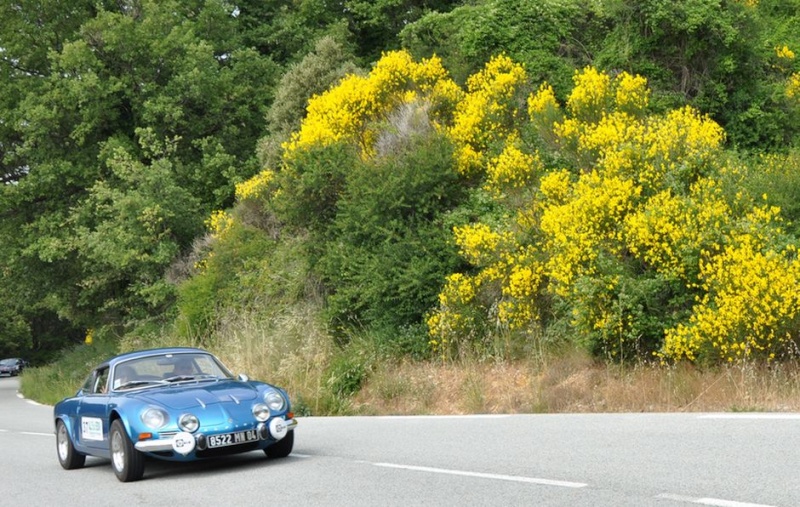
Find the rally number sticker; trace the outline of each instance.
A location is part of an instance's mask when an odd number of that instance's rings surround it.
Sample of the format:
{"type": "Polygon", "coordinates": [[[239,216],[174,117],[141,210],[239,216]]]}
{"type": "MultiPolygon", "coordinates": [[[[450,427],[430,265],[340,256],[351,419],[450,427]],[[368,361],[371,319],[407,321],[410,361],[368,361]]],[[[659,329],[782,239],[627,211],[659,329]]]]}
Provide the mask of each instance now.
{"type": "Polygon", "coordinates": [[[100,418],[92,417],[81,417],[81,436],[83,440],[103,441],[103,432],[102,421],[100,418]]]}

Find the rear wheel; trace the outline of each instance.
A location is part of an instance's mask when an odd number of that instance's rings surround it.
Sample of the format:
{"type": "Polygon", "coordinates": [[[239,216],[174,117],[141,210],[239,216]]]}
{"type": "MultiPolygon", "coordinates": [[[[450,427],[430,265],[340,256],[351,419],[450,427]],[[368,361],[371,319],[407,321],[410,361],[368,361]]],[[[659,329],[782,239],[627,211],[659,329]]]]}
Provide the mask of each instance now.
{"type": "Polygon", "coordinates": [[[110,433],[111,461],[116,477],[122,482],[129,482],[138,480],[143,476],[144,468],[144,455],[135,449],[121,421],[118,419],[112,423],[110,433]]]}
{"type": "Polygon", "coordinates": [[[288,432],[284,438],[263,450],[268,458],[282,458],[287,456],[292,452],[294,437],[294,430],[288,432]]]}
{"type": "Polygon", "coordinates": [[[56,429],[57,445],[57,453],[60,465],[65,469],[69,470],[83,467],[86,456],[76,451],[70,437],[65,424],[60,420],[58,420],[56,429]]]}

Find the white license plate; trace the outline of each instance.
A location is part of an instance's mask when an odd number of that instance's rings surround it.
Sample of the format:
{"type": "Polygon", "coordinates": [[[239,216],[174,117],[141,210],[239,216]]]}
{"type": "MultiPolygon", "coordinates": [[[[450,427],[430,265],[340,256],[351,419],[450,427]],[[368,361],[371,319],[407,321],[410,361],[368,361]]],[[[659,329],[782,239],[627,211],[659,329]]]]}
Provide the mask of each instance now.
{"type": "Polygon", "coordinates": [[[215,448],[246,443],[258,440],[258,436],[256,430],[248,430],[246,431],[208,436],[208,448],[215,448]]]}

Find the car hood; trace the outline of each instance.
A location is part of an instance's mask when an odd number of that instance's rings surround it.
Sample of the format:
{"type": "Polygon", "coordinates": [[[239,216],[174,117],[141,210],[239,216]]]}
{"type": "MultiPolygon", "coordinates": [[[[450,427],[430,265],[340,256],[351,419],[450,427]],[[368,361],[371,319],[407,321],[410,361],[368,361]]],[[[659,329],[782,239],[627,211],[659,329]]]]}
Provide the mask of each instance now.
{"type": "Polygon", "coordinates": [[[177,410],[185,410],[199,406],[207,406],[222,403],[230,403],[239,404],[253,400],[257,397],[258,393],[255,387],[245,383],[234,381],[220,381],[216,382],[205,382],[186,384],[178,384],[139,392],[135,397],[139,400],[161,405],[167,408],[177,410]]]}

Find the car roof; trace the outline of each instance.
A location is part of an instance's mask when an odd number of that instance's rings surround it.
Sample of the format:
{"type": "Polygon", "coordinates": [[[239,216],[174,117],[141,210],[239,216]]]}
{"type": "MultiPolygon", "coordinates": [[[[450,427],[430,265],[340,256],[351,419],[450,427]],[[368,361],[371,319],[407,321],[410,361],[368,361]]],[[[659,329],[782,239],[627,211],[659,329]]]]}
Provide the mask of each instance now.
{"type": "Polygon", "coordinates": [[[124,353],[109,359],[98,366],[101,367],[107,364],[110,366],[114,366],[118,363],[134,359],[158,355],[171,354],[176,354],[195,353],[210,354],[210,352],[199,348],[189,347],[166,347],[162,348],[158,348],[141,350],[124,353]]]}

